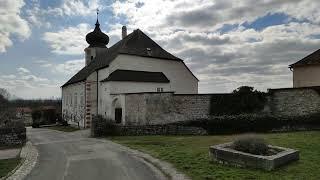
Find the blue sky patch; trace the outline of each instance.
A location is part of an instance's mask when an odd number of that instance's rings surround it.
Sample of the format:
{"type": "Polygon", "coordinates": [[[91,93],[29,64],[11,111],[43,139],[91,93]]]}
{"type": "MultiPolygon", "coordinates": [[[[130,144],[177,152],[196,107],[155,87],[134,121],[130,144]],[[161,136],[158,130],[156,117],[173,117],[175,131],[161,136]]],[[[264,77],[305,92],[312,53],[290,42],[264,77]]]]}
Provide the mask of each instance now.
{"type": "Polygon", "coordinates": [[[261,17],[250,23],[246,22],[241,25],[248,29],[256,29],[254,30],[260,31],[270,26],[272,26],[284,24],[288,23],[290,21],[290,17],[288,15],[281,13],[277,13],[273,14],[269,14],[265,15],[267,16],[261,17]]]}

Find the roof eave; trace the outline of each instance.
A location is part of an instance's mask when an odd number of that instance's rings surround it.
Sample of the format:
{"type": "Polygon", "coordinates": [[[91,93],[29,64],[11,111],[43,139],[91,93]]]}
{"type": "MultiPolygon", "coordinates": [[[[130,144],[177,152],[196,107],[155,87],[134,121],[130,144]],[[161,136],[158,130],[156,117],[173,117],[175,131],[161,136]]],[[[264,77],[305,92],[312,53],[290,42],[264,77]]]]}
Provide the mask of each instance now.
{"type": "Polygon", "coordinates": [[[83,80],[75,81],[77,82],[68,83],[68,82],[61,86],[61,88],[71,85],[82,82],[86,81],[85,80],[84,78],[83,80]]]}
{"type": "Polygon", "coordinates": [[[150,58],[161,59],[167,60],[178,61],[184,61],[181,59],[176,57],[176,59],[172,58],[157,57],[153,56],[146,56],[134,54],[127,53],[121,52],[117,53],[123,55],[128,55],[142,57],[150,58]]]}
{"type": "Polygon", "coordinates": [[[170,83],[170,80],[164,82],[163,80],[163,82],[155,81],[136,81],[122,80],[111,80],[106,79],[99,81],[102,82],[135,82],[150,83],[170,83]]]}

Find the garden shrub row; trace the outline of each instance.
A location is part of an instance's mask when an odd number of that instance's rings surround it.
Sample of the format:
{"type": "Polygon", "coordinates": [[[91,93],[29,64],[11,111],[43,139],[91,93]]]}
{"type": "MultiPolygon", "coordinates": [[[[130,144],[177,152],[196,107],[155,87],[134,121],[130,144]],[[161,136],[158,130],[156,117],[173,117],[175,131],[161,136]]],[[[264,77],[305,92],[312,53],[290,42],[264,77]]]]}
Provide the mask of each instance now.
{"type": "Polygon", "coordinates": [[[210,102],[210,114],[213,115],[217,116],[226,115],[235,115],[252,113],[256,113],[262,111],[267,101],[267,94],[256,90],[255,91],[253,87],[243,86],[239,88],[233,91],[234,92],[230,94],[226,94],[219,96],[212,96],[210,102]]]}
{"type": "Polygon", "coordinates": [[[207,119],[202,119],[180,122],[174,124],[186,126],[201,127],[207,130],[208,134],[227,134],[249,132],[267,132],[284,129],[285,130],[293,130],[301,128],[311,129],[320,127],[320,113],[312,114],[313,115],[294,117],[277,117],[269,115],[247,114],[236,115],[230,116],[213,116],[207,119]]]}

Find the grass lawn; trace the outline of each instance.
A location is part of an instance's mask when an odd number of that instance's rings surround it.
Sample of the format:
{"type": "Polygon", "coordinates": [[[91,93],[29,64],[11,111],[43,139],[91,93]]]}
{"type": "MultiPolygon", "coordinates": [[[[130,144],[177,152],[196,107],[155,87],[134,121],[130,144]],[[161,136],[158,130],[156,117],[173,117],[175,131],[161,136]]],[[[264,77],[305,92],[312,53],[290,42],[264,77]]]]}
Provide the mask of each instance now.
{"type": "Polygon", "coordinates": [[[81,129],[69,126],[53,126],[51,127],[46,127],[49,129],[61,131],[66,132],[73,132],[81,129]]]}
{"type": "Polygon", "coordinates": [[[130,137],[112,137],[110,139],[116,142],[150,154],[153,156],[171,163],[179,170],[190,176],[191,178],[196,180],[205,179],[300,179],[320,179],[320,131],[313,131],[309,132],[276,133],[272,134],[261,134],[261,136],[265,138],[271,144],[300,150],[300,160],[271,172],[267,172],[260,170],[237,168],[209,162],[208,152],[209,146],[231,141],[236,137],[235,135],[215,136],[152,136],[130,137]]]}
{"type": "Polygon", "coordinates": [[[12,159],[0,160],[0,178],[5,176],[15,168],[19,165],[20,161],[20,158],[16,158],[12,159]]]}

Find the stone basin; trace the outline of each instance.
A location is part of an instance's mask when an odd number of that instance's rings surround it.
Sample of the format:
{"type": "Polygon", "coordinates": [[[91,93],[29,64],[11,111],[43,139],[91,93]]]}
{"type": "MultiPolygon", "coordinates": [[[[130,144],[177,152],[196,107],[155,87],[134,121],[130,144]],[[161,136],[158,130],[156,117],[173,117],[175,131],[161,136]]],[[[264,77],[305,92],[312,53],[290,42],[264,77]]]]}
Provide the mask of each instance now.
{"type": "Polygon", "coordinates": [[[213,146],[210,147],[209,150],[210,159],[215,162],[226,164],[239,167],[248,167],[258,169],[263,169],[269,171],[273,170],[281,166],[293,161],[299,160],[299,151],[297,150],[276,146],[268,145],[269,148],[274,149],[279,152],[273,155],[266,156],[260,155],[256,155],[235,150],[230,148],[233,142],[228,142],[230,143],[226,143],[213,146]]]}

